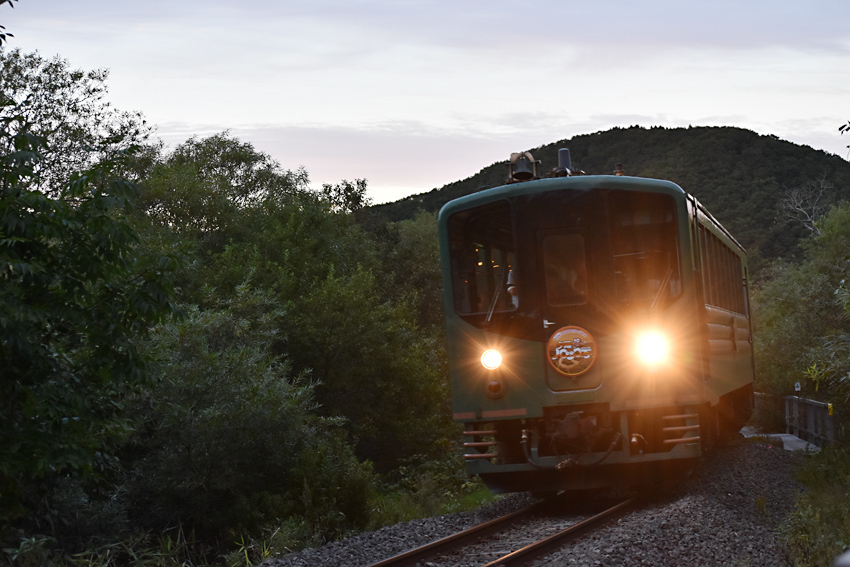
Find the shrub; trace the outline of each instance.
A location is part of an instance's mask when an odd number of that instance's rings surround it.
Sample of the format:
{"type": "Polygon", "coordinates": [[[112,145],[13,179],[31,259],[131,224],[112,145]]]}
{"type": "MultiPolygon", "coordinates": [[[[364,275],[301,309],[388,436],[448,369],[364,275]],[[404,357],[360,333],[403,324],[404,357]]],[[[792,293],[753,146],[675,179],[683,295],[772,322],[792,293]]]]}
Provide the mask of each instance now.
{"type": "Polygon", "coordinates": [[[330,539],[364,524],[371,477],[370,465],[358,463],[335,421],[314,416],[313,384],[304,376],[292,376],[285,361],[270,354],[275,341],[280,340],[279,325],[282,313],[272,296],[241,285],[233,299],[219,302],[216,309],[187,308],[183,321],[160,327],[152,347],[162,355],[163,378],[135,401],[138,422],[136,432],[124,455],[130,472],[127,484],[133,524],[157,532],[174,525],[194,531],[201,542],[226,547],[238,540],[237,534],[259,534],[277,518],[300,517],[308,522],[308,534],[330,539]],[[310,495],[306,501],[301,495],[304,490],[310,495]]]}

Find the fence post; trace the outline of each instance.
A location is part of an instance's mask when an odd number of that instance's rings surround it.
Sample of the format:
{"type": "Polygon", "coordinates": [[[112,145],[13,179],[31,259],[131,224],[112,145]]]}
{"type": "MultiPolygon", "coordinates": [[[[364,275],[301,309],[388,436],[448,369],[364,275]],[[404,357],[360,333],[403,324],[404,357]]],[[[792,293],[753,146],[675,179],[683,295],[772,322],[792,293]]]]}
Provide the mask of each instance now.
{"type": "Polygon", "coordinates": [[[789,397],[785,397],[785,410],[786,434],[791,434],[790,417],[790,401],[789,397]]]}
{"type": "Polygon", "coordinates": [[[827,441],[831,443],[835,441],[834,421],[834,417],[833,404],[828,404],[828,408],[826,420],[826,433],[827,441]]]}

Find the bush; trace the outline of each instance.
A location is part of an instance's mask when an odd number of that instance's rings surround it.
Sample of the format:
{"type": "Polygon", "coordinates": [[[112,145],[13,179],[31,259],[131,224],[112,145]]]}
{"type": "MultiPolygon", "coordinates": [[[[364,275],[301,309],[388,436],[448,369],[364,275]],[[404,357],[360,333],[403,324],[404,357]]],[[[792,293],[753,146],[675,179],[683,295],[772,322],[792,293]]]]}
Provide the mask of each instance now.
{"type": "Polygon", "coordinates": [[[356,461],[336,422],[314,416],[313,384],[303,376],[292,376],[285,361],[269,354],[280,335],[277,330],[283,313],[273,298],[246,285],[240,286],[234,299],[220,302],[217,309],[188,308],[183,321],[163,326],[156,334],[153,349],[162,355],[163,379],[136,400],[137,430],[124,455],[130,471],[127,487],[133,523],[156,533],[172,525],[194,531],[201,542],[225,548],[238,540],[237,534],[259,534],[277,518],[300,517],[307,523],[307,537],[333,538],[364,525],[371,486],[371,468],[356,461]]]}
{"type": "Polygon", "coordinates": [[[774,266],[770,280],[753,296],[755,329],[755,350],[758,373],[757,386],[760,391],[781,396],[794,394],[794,382],[803,382],[803,395],[836,403],[847,403],[850,398],[850,321],[848,317],[845,284],[850,278],[850,204],[835,208],[818,224],[822,233],[805,242],[806,259],[802,264],[774,266]]]}

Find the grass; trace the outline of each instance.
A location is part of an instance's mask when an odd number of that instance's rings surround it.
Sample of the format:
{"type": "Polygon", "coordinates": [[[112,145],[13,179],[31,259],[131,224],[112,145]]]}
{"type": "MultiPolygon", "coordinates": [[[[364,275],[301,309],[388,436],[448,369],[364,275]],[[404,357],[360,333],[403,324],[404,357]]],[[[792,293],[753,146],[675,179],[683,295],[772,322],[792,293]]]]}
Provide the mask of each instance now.
{"type": "MultiPolygon", "coordinates": [[[[187,535],[179,529],[174,537],[165,534],[159,537],[147,534],[69,555],[58,548],[55,541],[47,537],[22,538],[15,548],[0,548],[0,566],[25,567],[200,567],[208,566],[245,567],[257,565],[266,559],[322,544],[319,534],[311,534],[303,519],[292,517],[278,522],[260,534],[236,535],[229,550],[222,550],[216,554],[199,554],[192,534],[187,535]]],[[[479,480],[460,476],[452,470],[447,475],[448,465],[442,464],[434,470],[410,474],[403,481],[376,494],[371,501],[370,521],[367,529],[372,530],[388,525],[443,514],[471,510],[499,498],[489,492],[479,480]]]]}
{"type": "Polygon", "coordinates": [[[500,497],[492,494],[478,479],[471,479],[456,490],[447,490],[432,478],[426,475],[418,480],[414,489],[399,490],[386,494],[380,495],[374,500],[370,528],[375,529],[392,524],[449,513],[461,512],[475,509],[500,497]]]}
{"type": "Polygon", "coordinates": [[[504,497],[504,495],[496,495],[492,493],[482,484],[478,483],[477,488],[463,494],[455,501],[446,504],[442,512],[447,513],[468,511],[477,509],[488,503],[504,497]]]}
{"type": "Polygon", "coordinates": [[[795,567],[832,565],[835,557],[850,549],[850,447],[833,445],[807,458],[797,474],[797,479],[808,488],[800,497],[788,520],[784,535],[795,567]]]}

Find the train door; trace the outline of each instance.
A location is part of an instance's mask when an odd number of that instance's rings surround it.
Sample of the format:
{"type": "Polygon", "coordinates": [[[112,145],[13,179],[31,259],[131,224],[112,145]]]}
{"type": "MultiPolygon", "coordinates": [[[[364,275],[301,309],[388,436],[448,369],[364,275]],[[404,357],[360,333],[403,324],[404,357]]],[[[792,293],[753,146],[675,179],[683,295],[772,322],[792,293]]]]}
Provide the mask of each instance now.
{"type": "Polygon", "coordinates": [[[541,307],[543,329],[563,325],[576,318],[577,312],[588,303],[588,277],[586,239],[584,231],[572,230],[545,230],[538,232],[538,256],[540,260],[541,273],[538,280],[541,284],[541,295],[543,299],[541,307]]]}
{"type": "Polygon", "coordinates": [[[596,347],[592,329],[596,320],[592,315],[590,302],[591,278],[589,242],[587,231],[579,228],[539,230],[537,234],[537,254],[539,270],[538,279],[541,299],[540,312],[541,318],[539,330],[542,344],[546,345],[547,369],[547,382],[552,390],[589,389],[599,385],[599,373],[590,371],[596,360],[596,347]]]}

